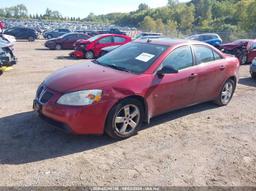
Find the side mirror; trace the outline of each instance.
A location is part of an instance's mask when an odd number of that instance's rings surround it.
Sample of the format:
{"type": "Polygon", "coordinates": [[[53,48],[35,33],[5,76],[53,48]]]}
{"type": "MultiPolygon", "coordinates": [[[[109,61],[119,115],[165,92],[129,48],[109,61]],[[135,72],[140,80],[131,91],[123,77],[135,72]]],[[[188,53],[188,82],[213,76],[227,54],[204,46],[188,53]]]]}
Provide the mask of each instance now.
{"type": "Polygon", "coordinates": [[[171,74],[178,73],[178,70],[177,70],[170,66],[164,66],[163,68],[158,71],[157,70],[157,75],[160,77],[162,77],[166,74],[171,74]]]}

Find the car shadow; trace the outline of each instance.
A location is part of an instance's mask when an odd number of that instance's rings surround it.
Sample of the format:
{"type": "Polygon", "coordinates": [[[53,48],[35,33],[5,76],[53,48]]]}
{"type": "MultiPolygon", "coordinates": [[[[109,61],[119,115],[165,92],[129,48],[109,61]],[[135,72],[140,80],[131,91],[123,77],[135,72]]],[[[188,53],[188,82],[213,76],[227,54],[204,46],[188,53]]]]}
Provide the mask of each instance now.
{"type": "MultiPolygon", "coordinates": [[[[26,112],[0,118],[0,164],[22,164],[54,158],[68,155],[94,149],[114,143],[115,141],[105,135],[101,136],[82,136],[67,134],[54,128],[39,118],[35,112],[26,112]]],[[[152,119],[150,124],[143,126],[142,130],[153,127],[162,123],[176,119],[194,113],[216,108],[216,105],[209,103],[206,103],[176,111],[165,114],[152,119]]]]}
{"type": "Polygon", "coordinates": [[[31,162],[40,161],[45,159],[54,158],[93,149],[115,142],[106,136],[82,136],[67,134],[54,128],[39,118],[37,114],[33,112],[25,112],[6,117],[0,118],[0,164],[22,164],[31,162]]]}
{"type": "Polygon", "coordinates": [[[142,130],[156,126],[163,123],[177,119],[182,117],[196,113],[197,113],[208,110],[213,109],[219,108],[218,107],[218,106],[212,102],[207,102],[198,105],[192,106],[182,109],[169,112],[153,118],[151,119],[150,124],[143,126],[142,130]]]}
{"type": "Polygon", "coordinates": [[[246,85],[247,86],[256,87],[256,80],[253,79],[249,77],[247,78],[243,78],[239,80],[239,84],[246,85]]]}
{"type": "Polygon", "coordinates": [[[77,60],[77,59],[70,56],[59,56],[55,58],[58,60],[77,60]]]}
{"type": "Polygon", "coordinates": [[[47,48],[35,48],[35,50],[40,51],[53,51],[47,48]]]}

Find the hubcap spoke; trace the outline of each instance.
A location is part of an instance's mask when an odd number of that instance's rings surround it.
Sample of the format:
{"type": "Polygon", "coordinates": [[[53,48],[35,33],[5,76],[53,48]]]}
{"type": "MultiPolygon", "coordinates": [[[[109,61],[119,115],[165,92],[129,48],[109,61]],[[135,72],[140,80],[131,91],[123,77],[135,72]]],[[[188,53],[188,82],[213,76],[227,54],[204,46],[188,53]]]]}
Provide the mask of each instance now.
{"type": "Polygon", "coordinates": [[[126,132],[128,125],[129,124],[124,124],[120,130],[120,133],[125,134],[123,133],[127,133],[126,132]]]}
{"type": "Polygon", "coordinates": [[[129,122],[129,125],[133,128],[135,128],[137,125],[137,123],[132,120],[129,122]]]}
{"type": "Polygon", "coordinates": [[[124,123],[125,119],[124,117],[116,117],[115,122],[116,123],[124,123]]]}
{"type": "Polygon", "coordinates": [[[127,106],[124,108],[124,112],[125,116],[129,116],[130,114],[130,108],[131,107],[127,106]]]}
{"type": "Polygon", "coordinates": [[[131,116],[131,119],[135,118],[139,113],[138,109],[136,108],[134,112],[132,112],[130,116],[131,116]]]}

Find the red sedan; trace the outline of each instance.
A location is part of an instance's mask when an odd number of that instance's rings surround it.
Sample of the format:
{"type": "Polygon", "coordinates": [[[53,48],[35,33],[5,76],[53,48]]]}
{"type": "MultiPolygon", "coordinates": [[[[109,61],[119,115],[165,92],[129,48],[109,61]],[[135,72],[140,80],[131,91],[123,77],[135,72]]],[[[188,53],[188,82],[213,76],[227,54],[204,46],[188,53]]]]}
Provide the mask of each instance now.
{"type": "Polygon", "coordinates": [[[67,33],[59,37],[50,39],[45,42],[45,47],[46,47],[52,50],[70,49],[73,49],[73,44],[78,40],[83,39],[85,40],[90,38],[90,36],[86,34],[82,33],[67,33]]]}
{"type": "Polygon", "coordinates": [[[123,45],[131,41],[131,39],[129,36],[118,34],[104,34],[100,35],[97,35],[87,40],[79,40],[74,44],[75,48],[75,51],[71,53],[70,52],[70,56],[82,59],[82,58],[91,59],[101,56],[101,53],[102,49],[110,46],[123,45]]]}
{"type": "Polygon", "coordinates": [[[111,137],[120,139],[129,137],[135,134],[140,128],[143,122],[149,122],[151,118],[172,110],[176,110],[185,107],[202,102],[213,101],[221,106],[227,105],[230,101],[235,90],[238,78],[239,62],[237,58],[225,54],[213,47],[202,42],[183,40],[158,39],[156,40],[143,40],[129,43],[118,48],[96,60],[64,68],[51,75],[39,86],[34,103],[34,109],[45,119],[61,129],[78,134],[102,134],[105,132],[111,137]]]}

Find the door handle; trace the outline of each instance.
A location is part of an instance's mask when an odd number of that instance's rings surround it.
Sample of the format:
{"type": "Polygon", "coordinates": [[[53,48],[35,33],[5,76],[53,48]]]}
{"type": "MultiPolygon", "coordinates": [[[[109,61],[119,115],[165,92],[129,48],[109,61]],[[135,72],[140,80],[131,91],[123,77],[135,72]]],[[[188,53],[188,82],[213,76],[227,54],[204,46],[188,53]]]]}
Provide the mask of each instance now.
{"type": "Polygon", "coordinates": [[[223,65],[222,66],[221,64],[220,69],[222,72],[225,68],[225,66],[223,65]]]}
{"type": "Polygon", "coordinates": [[[193,73],[189,76],[189,80],[191,80],[195,79],[198,75],[198,74],[193,73]]]}

